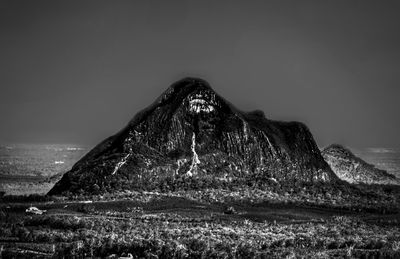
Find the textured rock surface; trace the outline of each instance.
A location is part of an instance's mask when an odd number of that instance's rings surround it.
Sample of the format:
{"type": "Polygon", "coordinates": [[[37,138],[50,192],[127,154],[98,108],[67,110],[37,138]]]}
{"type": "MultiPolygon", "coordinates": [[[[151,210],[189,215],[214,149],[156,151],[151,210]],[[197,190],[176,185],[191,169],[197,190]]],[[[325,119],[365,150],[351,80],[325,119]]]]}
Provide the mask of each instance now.
{"type": "Polygon", "coordinates": [[[340,145],[335,144],[326,148],[321,152],[325,160],[330,166],[336,175],[341,179],[351,183],[381,184],[400,184],[400,181],[394,175],[390,174],[383,170],[377,168],[373,165],[367,163],[358,157],[354,155],[351,151],[340,145]]]}
{"type": "Polygon", "coordinates": [[[293,182],[334,181],[338,179],[324,160],[307,126],[297,122],[280,122],[267,119],[262,112],[258,111],[246,113],[238,110],[212,90],[208,83],[200,79],[187,78],[172,84],[151,106],[137,114],[123,130],[103,141],[73,166],[54,187],[48,194],[59,194],[67,191],[74,193],[97,193],[128,189],[139,190],[150,190],[154,189],[169,190],[179,188],[206,188],[219,185],[240,184],[243,179],[254,181],[286,181],[293,182]]]}

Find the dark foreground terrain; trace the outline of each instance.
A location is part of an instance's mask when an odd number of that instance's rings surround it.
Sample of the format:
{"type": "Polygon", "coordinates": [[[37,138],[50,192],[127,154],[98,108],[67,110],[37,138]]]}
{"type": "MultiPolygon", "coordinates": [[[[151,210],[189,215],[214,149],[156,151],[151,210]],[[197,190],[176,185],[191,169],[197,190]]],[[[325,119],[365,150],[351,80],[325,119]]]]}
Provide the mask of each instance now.
{"type": "MultiPolygon", "coordinates": [[[[137,258],[333,258],[400,258],[400,214],[398,203],[398,189],[387,187],[379,203],[375,200],[367,198],[356,206],[339,198],[328,201],[305,192],[301,195],[285,195],[253,189],[182,191],[164,194],[156,192],[129,192],[88,197],[78,196],[73,198],[38,196],[23,197],[19,196],[4,196],[0,205],[0,245],[2,258],[17,257],[37,257],[41,258],[66,256],[79,257],[110,257],[115,258],[123,256],[137,258]],[[41,215],[26,214],[25,209],[31,206],[48,211],[41,215]]],[[[359,189],[377,187],[361,187],[359,189]]]]}

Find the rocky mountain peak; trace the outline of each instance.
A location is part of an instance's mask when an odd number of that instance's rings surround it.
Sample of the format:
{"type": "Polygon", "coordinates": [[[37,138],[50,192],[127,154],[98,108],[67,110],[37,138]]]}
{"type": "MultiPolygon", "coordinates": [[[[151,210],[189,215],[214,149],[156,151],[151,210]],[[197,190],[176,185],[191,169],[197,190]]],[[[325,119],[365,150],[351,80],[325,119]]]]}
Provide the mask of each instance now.
{"type": "Polygon", "coordinates": [[[78,162],[55,186],[49,194],[56,194],[66,192],[92,192],[91,186],[95,184],[101,192],[125,189],[143,189],[150,190],[160,188],[181,188],[188,182],[196,181],[205,188],[215,185],[230,185],[253,181],[264,182],[271,178],[286,182],[307,181],[336,181],[337,177],[333,173],[323,159],[309,130],[304,124],[295,122],[280,122],[266,119],[264,113],[259,111],[247,113],[238,110],[214,91],[206,81],[196,78],[185,78],[173,84],[150,106],[137,114],[124,129],[103,141],[78,162]],[[167,182],[171,183],[167,186],[163,186],[167,182]]]}
{"type": "Polygon", "coordinates": [[[208,93],[208,95],[212,95],[216,93],[214,91],[211,87],[208,82],[204,80],[199,78],[188,77],[178,81],[173,84],[160,96],[159,101],[160,104],[166,103],[174,101],[179,101],[179,99],[183,99],[189,95],[197,94],[202,95],[202,93],[208,93]]]}

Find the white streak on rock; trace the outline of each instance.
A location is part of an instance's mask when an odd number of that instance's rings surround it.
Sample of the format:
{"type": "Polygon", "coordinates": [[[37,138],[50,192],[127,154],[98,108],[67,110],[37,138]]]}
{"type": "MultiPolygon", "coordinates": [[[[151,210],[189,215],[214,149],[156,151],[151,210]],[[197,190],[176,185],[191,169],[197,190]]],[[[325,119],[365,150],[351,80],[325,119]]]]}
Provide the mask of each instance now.
{"type": "Polygon", "coordinates": [[[120,162],[118,162],[113,171],[112,174],[113,176],[127,161],[127,160],[131,154],[129,152],[125,157],[124,156],[120,162]]]}
{"type": "Polygon", "coordinates": [[[192,142],[191,149],[193,154],[192,161],[190,168],[186,174],[189,176],[193,176],[194,173],[196,173],[197,165],[200,164],[200,161],[196,152],[195,148],[196,144],[195,137],[195,133],[193,132],[192,138],[192,142]]]}
{"type": "Polygon", "coordinates": [[[243,126],[244,136],[247,141],[248,139],[248,132],[247,123],[243,121],[243,126]]]}
{"type": "MultiPolygon", "coordinates": [[[[136,135],[136,137],[141,134],[141,133],[135,130],[133,131],[135,132],[131,132],[130,131],[129,136],[125,141],[124,146],[125,151],[127,149],[129,150],[127,154],[122,158],[120,162],[117,163],[112,173],[113,176],[127,161],[128,159],[132,154],[133,152],[131,145],[133,141],[133,139],[136,135]]],[[[146,160],[145,162],[148,167],[148,164],[146,160]]]]}
{"type": "Polygon", "coordinates": [[[271,149],[276,156],[276,152],[267,135],[263,132],[262,133],[267,140],[268,143],[271,148],[271,149]]]}

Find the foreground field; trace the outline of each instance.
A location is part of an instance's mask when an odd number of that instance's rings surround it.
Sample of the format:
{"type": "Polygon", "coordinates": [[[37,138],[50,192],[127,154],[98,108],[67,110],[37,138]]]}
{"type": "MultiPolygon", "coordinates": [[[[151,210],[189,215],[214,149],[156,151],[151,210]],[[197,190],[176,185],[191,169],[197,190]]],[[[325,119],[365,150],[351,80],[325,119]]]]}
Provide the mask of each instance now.
{"type": "Polygon", "coordinates": [[[142,193],[123,198],[97,197],[97,201],[90,202],[73,200],[38,198],[41,202],[28,201],[7,199],[1,203],[0,244],[3,257],[56,257],[60,256],[91,257],[115,257],[132,255],[137,258],[292,258],[302,257],[317,258],[346,257],[364,258],[372,256],[376,258],[400,258],[400,215],[398,210],[383,211],[361,208],[356,211],[342,207],[331,207],[324,205],[275,201],[253,202],[235,199],[219,201],[196,198],[193,194],[176,194],[162,195],[158,193],[142,193]],[[24,210],[31,205],[48,211],[42,215],[27,215],[24,210]]]}

